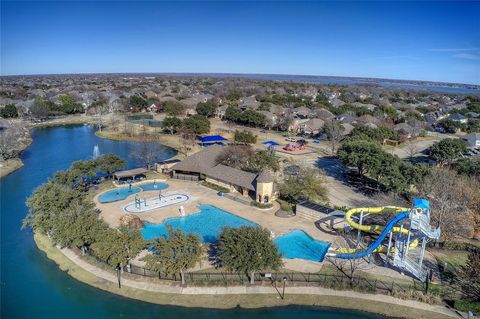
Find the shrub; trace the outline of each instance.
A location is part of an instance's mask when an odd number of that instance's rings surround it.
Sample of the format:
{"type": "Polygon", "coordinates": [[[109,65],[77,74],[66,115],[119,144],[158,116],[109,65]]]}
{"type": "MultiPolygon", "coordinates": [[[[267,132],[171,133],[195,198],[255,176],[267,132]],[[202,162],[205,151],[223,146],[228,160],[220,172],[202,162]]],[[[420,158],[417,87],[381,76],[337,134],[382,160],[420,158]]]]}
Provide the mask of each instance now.
{"type": "Polygon", "coordinates": [[[201,183],[204,186],[220,192],[227,193],[231,192],[230,191],[228,188],[212,183],[205,181],[201,183]]]}
{"type": "Polygon", "coordinates": [[[429,293],[425,293],[421,291],[415,290],[403,290],[395,289],[390,293],[393,297],[405,300],[414,300],[430,304],[441,304],[442,301],[440,296],[429,293]]]}
{"type": "Polygon", "coordinates": [[[256,201],[252,200],[250,203],[251,206],[253,206],[263,209],[265,209],[273,207],[273,204],[271,203],[260,203],[256,201]]]}
{"type": "Polygon", "coordinates": [[[454,308],[461,311],[468,312],[466,311],[471,311],[477,314],[480,313],[480,303],[478,302],[470,302],[463,300],[455,300],[454,303],[454,308]]]}
{"type": "Polygon", "coordinates": [[[283,211],[292,212],[293,212],[293,207],[294,205],[287,202],[283,200],[279,199],[277,199],[277,201],[280,205],[280,207],[283,211]]]}

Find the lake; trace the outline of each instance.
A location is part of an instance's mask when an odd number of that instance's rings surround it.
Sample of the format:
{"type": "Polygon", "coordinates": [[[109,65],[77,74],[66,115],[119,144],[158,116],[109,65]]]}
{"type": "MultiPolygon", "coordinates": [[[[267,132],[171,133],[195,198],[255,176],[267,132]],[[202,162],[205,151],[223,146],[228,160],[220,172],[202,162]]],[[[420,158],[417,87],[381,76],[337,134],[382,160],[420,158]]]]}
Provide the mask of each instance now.
{"type": "MultiPolygon", "coordinates": [[[[384,317],[359,312],[324,308],[292,306],[272,308],[219,310],[186,308],[151,304],[122,297],[99,290],[77,281],[61,270],[36,247],[30,230],[21,230],[21,223],[27,212],[25,201],[35,188],[46,181],[55,171],[67,169],[73,161],[92,158],[94,145],[98,145],[101,154],[111,152],[128,159],[128,168],[137,166],[134,154],[140,147],[140,143],[115,141],[98,138],[93,127],[87,125],[35,129],[32,133],[33,143],[21,155],[25,166],[0,180],[1,256],[1,318],[94,318],[226,318],[283,318],[302,317],[302,319],[315,318],[371,319],[384,317]]],[[[166,159],[175,155],[175,151],[167,147],[160,148],[161,159],[166,159]]]]}

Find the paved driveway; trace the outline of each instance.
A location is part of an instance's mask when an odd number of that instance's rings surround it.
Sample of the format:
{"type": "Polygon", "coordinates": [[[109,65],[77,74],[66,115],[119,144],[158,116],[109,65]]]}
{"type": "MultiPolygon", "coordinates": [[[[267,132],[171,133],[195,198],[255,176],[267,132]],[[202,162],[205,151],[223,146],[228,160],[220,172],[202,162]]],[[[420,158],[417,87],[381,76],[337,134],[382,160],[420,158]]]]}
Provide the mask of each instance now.
{"type": "Polygon", "coordinates": [[[353,187],[347,182],[346,171],[344,167],[338,159],[334,157],[319,157],[310,162],[312,166],[321,169],[325,172],[327,183],[328,193],[328,197],[331,204],[339,206],[346,206],[350,208],[372,205],[373,201],[359,190],[353,187]]]}

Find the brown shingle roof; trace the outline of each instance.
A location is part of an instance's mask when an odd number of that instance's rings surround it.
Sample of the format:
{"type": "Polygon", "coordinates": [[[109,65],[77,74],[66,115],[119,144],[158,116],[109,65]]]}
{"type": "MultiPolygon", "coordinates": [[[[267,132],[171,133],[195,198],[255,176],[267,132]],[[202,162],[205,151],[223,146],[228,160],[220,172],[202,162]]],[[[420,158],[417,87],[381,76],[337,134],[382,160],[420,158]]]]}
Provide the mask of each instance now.
{"type": "Polygon", "coordinates": [[[216,165],[216,159],[219,154],[223,151],[223,147],[219,145],[213,145],[187,157],[186,159],[172,167],[172,170],[185,171],[204,174],[208,169],[216,165]]]}
{"type": "Polygon", "coordinates": [[[206,170],[205,174],[210,177],[217,179],[221,181],[240,186],[249,190],[255,190],[255,180],[257,175],[253,173],[248,172],[220,164],[206,170]]]}
{"type": "Polygon", "coordinates": [[[270,170],[266,169],[264,169],[260,174],[257,179],[257,182],[260,183],[269,183],[274,181],[274,179],[270,172],[270,170]]]}

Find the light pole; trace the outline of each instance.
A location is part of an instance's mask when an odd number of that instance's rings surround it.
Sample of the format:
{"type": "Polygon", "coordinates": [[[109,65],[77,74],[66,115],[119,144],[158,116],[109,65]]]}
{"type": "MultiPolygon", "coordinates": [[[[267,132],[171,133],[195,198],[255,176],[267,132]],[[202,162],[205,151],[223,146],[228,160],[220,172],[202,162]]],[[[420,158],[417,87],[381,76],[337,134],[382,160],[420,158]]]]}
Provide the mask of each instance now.
{"type": "Polygon", "coordinates": [[[282,296],[282,300],[284,299],[285,295],[285,289],[287,278],[288,277],[283,277],[283,285],[282,296]]]}
{"type": "Polygon", "coordinates": [[[121,288],[121,267],[119,263],[117,266],[117,271],[118,283],[118,287],[121,288]]]}

